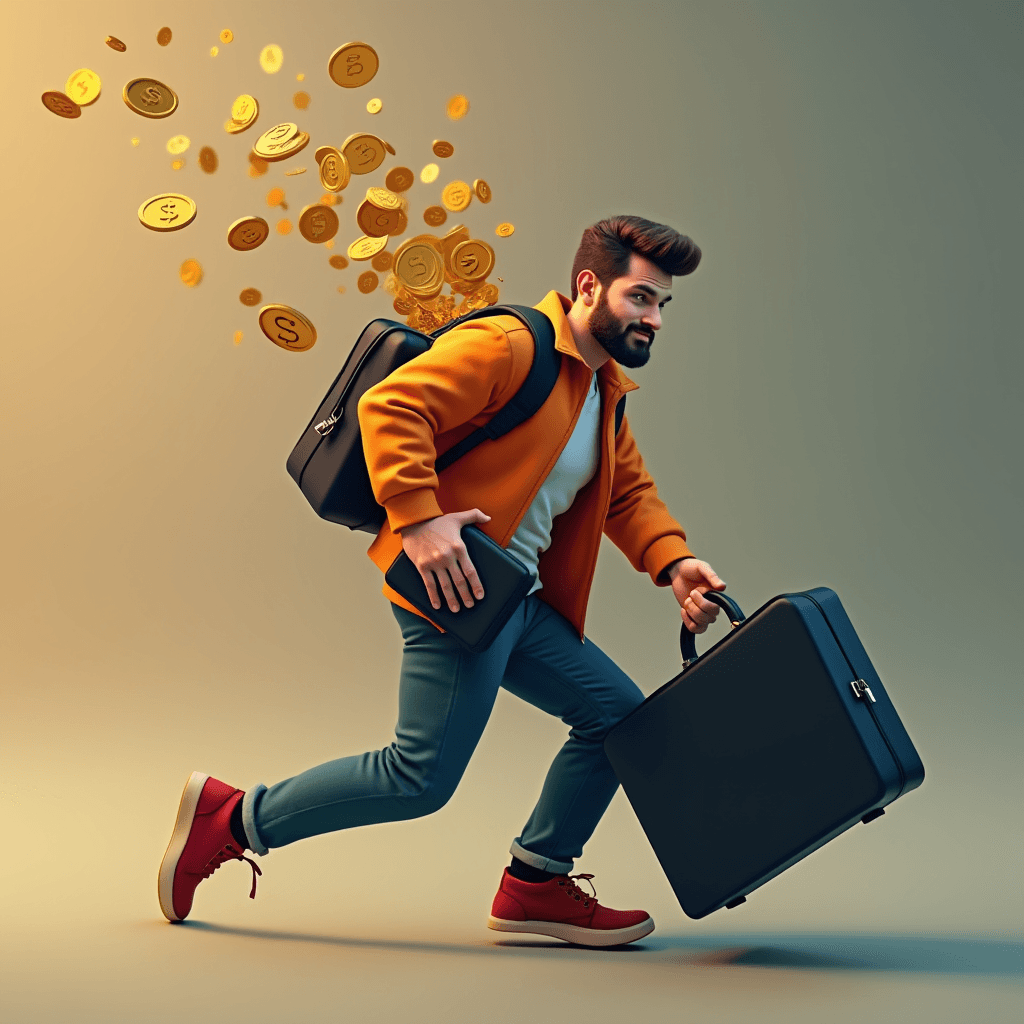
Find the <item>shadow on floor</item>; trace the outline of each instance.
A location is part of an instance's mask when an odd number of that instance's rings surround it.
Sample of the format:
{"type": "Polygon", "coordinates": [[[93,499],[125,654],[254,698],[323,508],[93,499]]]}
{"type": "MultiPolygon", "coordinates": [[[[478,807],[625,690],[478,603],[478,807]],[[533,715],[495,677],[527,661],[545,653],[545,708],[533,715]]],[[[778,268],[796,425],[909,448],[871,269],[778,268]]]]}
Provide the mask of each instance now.
{"type": "Polygon", "coordinates": [[[1024,976],[1024,942],[978,936],[920,936],[850,933],[762,933],[652,936],[628,945],[595,949],[551,939],[523,940],[495,939],[474,944],[364,938],[222,926],[200,921],[184,921],[171,927],[226,935],[283,942],[302,942],[344,948],[373,948],[398,952],[420,952],[475,956],[524,955],[575,959],[597,955],[627,955],[641,961],[675,962],[681,966],[700,967],[727,966],[826,971],[850,970],[970,976],[1024,976]]]}

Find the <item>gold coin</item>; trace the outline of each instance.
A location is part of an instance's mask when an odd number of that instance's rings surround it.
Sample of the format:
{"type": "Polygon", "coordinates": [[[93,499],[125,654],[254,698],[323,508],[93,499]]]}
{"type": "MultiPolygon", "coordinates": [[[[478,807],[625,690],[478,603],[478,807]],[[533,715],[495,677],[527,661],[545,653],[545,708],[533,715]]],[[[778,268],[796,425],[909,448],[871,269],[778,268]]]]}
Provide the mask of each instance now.
{"type": "Polygon", "coordinates": [[[348,137],[342,145],[341,151],[348,162],[352,174],[365,174],[376,170],[381,164],[385,157],[384,141],[371,134],[365,133],[356,133],[348,137]]]}
{"type": "Polygon", "coordinates": [[[254,152],[266,159],[263,150],[268,150],[273,153],[301,133],[296,123],[285,122],[274,125],[260,136],[253,145],[254,152]]]}
{"type": "Polygon", "coordinates": [[[243,332],[239,330],[234,332],[234,337],[233,339],[236,346],[240,344],[242,340],[243,336],[243,332]]]}
{"type": "Polygon", "coordinates": [[[393,254],[386,250],[384,250],[372,257],[371,266],[375,269],[382,272],[388,271],[391,267],[393,263],[393,254]]]}
{"type": "Polygon", "coordinates": [[[267,193],[266,200],[268,206],[276,206],[281,204],[284,200],[284,191],[279,187],[274,187],[267,193]]]}
{"type": "Polygon", "coordinates": [[[267,162],[250,151],[248,155],[250,166],[250,176],[256,177],[265,174],[270,166],[267,162]]]}
{"type": "Polygon", "coordinates": [[[375,75],[379,67],[379,59],[375,50],[367,44],[360,42],[350,42],[336,49],[329,59],[328,70],[330,77],[336,84],[348,88],[354,88],[367,84],[375,75]]]}
{"type": "Polygon", "coordinates": [[[346,289],[343,285],[339,285],[336,290],[340,294],[344,294],[346,289]]]}
{"type": "Polygon", "coordinates": [[[385,148],[390,155],[396,155],[396,152],[392,146],[386,141],[382,141],[385,148]]]}
{"type": "Polygon", "coordinates": [[[447,214],[443,207],[434,205],[429,207],[424,211],[423,218],[426,223],[432,226],[439,226],[445,222],[447,218],[447,214]]]}
{"type": "Polygon", "coordinates": [[[505,222],[499,224],[495,230],[497,235],[501,237],[508,237],[512,235],[515,229],[511,223],[505,222]]]}
{"type": "Polygon", "coordinates": [[[213,173],[217,170],[218,164],[218,159],[214,150],[210,147],[206,146],[201,149],[199,155],[199,163],[202,170],[207,173],[213,173]]]}
{"type": "Polygon", "coordinates": [[[344,256],[337,254],[330,257],[328,262],[330,266],[336,269],[345,269],[348,265],[348,260],[344,256]]]}
{"type": "Polygon", "coordinates": [[[181,265],[179,269],[179,277],[184,284],[189,287],[195,287],[202,280],[203,274],[202,266],[194,259],[187,259],[181,265]]]}
{"type": "Polygon", "coordinates": [[[378,187],[369,187],[366,192],[365,200],[382,210],[397,210],[401,208],[402,202],[399,196],[389,189],[378,187]]]}
{"type": "Polygon", "coordinates": [[[162,193],[143,202],[138,210],[138,216],[143,225],[153,230],[162,231],[174,231],[185,227],[195,219],[197,212],[196,202],[183,195],[172,193],[162,193]]]}
{"type": "Polygon", "coordinates": [[[330,207],[315,203],[304,207],[300,214],[298,225],[300,233],[309,241],[315,243],[325,242],[334,237],[339,227],[339,219],[334,210],[330,207]]]}
{"type": "Polygon", "coordinates": [[[489,203],[492,197],[491,189],[487,182],[482,179],[475,179],[473,183],[473,190],[480,202],[485,203],[489,203]]]}
{"type": "Polygon", "coordinates": [[[308,108],[311,99],[308,93],[302,91],[298,91],[293,96],[293,103],[296,108],[304,110],[308,108]]]}
{"type": "Polygon", "coordinates": [[[339,192],[347,186],[351,177],[351,170],[347,159],[340,151],[333,147],[325,147],[327,151],[322,156],[319,167],[320,184],[327,190],[331,192],[339,192]]]}
{"type": "Polygon", "coordinates": [[[386,247],[388,240],[388,236],[372,237],[363,235],[348,246],[347,253],[350,260],[357,261],[363,261],[368,260],[386,247]]]}
{"type": "Polygon", "coordinates": [[[149,78],[137,78],[128,82],[123,89],[122,98],[131,109],[140,115],[151,118],[163,118],[173,113],[178,104],[178,97],[172,89],[159,81],[149,78]]]}
{"type": "Polygon", "coordinates": [[[179,155],[187,150],[190,145],[190,139],[186,136],[180,134],[169,139],[166,145],[167,152],[173,155],[179,155]]]}
{"type": "Polygon", "coordinates": [[[247,306],[254,306],[258,304],[262,301],[262,294],[258,289],[252,288],[244,288],[239,296],[240,301],[247,306]]]}
{"type": "Polygon", "coordinates": [[[407,191],[411,187],[415,180],[415,176],[413,171],[407,167],[399,166],[391,169],[388,173],[385,179],[385,185],[391,192],[400,193],[407,191]]]}
{"type": "Polygon", "coordinates": [[[309,133],[301,132],[285,141],[274,141],[261,145],[262,136],[253,146],[253,150],[257,155],[266,160],[272,162],[283,160],[296,154],[305,148],[310,139],[309,133]]]}
{"type": "Polygon", "coordinates": [[[293,176],[305,173],[307,169],[304,167],[298,167],[284,172],[286,176],[293,176]]]}
{"type": "Polygon", "coordinates": [[[432,183],[437,179],[439,172],[439,165],[432,163],[424,166],[420,174],[420,180],[424,183],[428,184],[432,183]]]}
{"type": "Polygon", "coordinates": [[[492,305],[496,303],[499,297],[499,291],[496,285],[492,283],[488,283],[481,288],[478,294],[484,300],[487,305],[492,305]]]}
{"type": "Polygon", "coordinates": [[[292,229],[292,224],[290,220],[286,218],[282,218],[276,225],[277,232],[283,236],[289,234],[292,229]]]}
{"type": "Polygon", "coordinates": [[[494,267],[495,257],[494,251],[487,243],[480,240],[472,239],[460,243],[452,250],[451,263],[454,270],[461,278],[471,281],[480,281],[486,278],[494,267]]]}
{"type": "Polygon", "coordinates": [[[438,244],[444,258],[446,274],[457,279],[457,275],[451,263],[451,255],[454,248],[462,242],[471,239],[469,229],[463,225],[456,225],[450,229],[438,244]]]}
{"type": "Polygon", "coordinates": [[[67,79],[64,91],[67,96],[83,107],[90,105],[99,97],[101,90],[101,82],[99,76],[92,70],[84,68],[76,71],[67,79]]]}
{"type": "Polygon", "coordinates": [[[133,147],[138,147],[141,141],[138,137],[134,137],[131,140],[133,147]]]}
{"type": "Polygon", "coordinates": [[[295,351],[305,351],[313,346],[317,337],[316,329],[310,321],[294,308],[281,304],[270,304],[261,309],[259,315],[259,325],[264,334],[273,342],[286,350],[295,351]]]}
{"type": "Polygon", "coordinates": [[[238,124],[247,126],[253,122],[258,114],[259,109],[257,100],[250,94],[240,94],[232,104],[231,115],[232,120],[238,124]]]}
{"type": "Polygon", "coordinates": [[[246,216],[236,221],[229,226],[227,234],[227,241],[230,247],[238,251],[250,251],[258,247],[269,237],[270,229],[266,220],[257,216],[246,216]]]}
{"type": "Polygon", "coordinates": [[[458,94],[450,98],[446,106],[446,113],[449,119],[454,120],[458,120],[464,117],[469,109],[469,102],[466,95],[458,94]]]}
{"type": "Polygon", "coordinates": [[[329,250],[333,249],[335,244],[335,239],[329,239],[323,243],[324,247],[329,250]]]}
{"type": "Polygon", "coordinates": [[[47,91],[42,94],[42,102],[50,111],[63,117],[73,119],[81,116],[81,107],[64,93],[55,91],[47,91]]]}
{"type": "Polygon", "coordinates": [[[229,29],[224,29],[220,32],[219,37],[221,42],[226,44],[233,41],[233,32],[229,29]]]}
{"type": "Polygon", "coordinates": [[[449,183],[442,191],[442,202],[447,209],[454,212],[462,212],[469,206],[473,196],[473,192],[469,185],[462,181],[457,180],[449,183]]]}
{"type": "Polygon", "coordinates": [[[442,258],[439,252],[428,242],[411,239],[401,245],[394,255],[394,273],[410,292],[417,296],[430,298],[437,295],[444,283],[442,258]]]}
{"type": "Polygon", "coordinates": [[[373,238],[382,237],[387,237],[398,224],[398,209],[383,210],[366,198],[357,209],[356,219],[358,225],[365,235],[373,238]]]}
{"type": "Polygon", "coordinates": [[[210,50],[210,55],[215,58],[219,52],[219,48],[216,46],[212,46],[210,50]]]}
{"type": "Polygon", "coordinates": [[[296,75],[296,79],[299,83],[300,82],[304,81],[305,77],[304,73],[300,73],[296,75]]]}
{"type": "Polygon", "coordinates": [[[324,205],[337,205],[343,201],[342,197],[341,197],[329,192],[325,192],[320,198],[319,202],[324,205]]]}
{"type": "Polygon", "coordinates": [[[280,70],[283,58],[283,53],[279,45],[273,44],[269,44],[261,50],[259,60],[261,68],[268,74],[273,74],[280,70]]]}
{"type": "Polygon", "coordinates": [[[379,281],[379,277],[373,270],[362,273],[357,280],[357,285],[361,293],[369,293],[373,291],[377,288],[379,281]]]}
{"type": "Polygon", "coordinates": [[[402,296],[397,296],[393,302],[393,307],[395,311],[401,315],[406,316],[410,314],[415,309],[415,304],[413,300],[402,296]]]}
{"type": "Polygon", "coordinates": [[[105,43],[111,48],[119,52],[126,52],[127,47],[119,38],[108,35],[105,39],[105,43]]]}
{"type": "Polygon", "coordinates": [[[174,170],[181,170],[185,165],[185,160],[180,157],[171,162],[171,168],[174,170]]]}
{"type": "Polygon", "coordinates": [[[156,39],[159,45],[163,47],[167,46],[170,42],[172,38],[172,32],[170,28],[165,26],[159,30],[156,39]]]}
{"type": "Polygon", "coordinates": [[[378,98],[372,98],[366,105],[367,112],[371,114],[378,114],[382,108],[382,101],[378,98]]]}
{"type": "Polygon", "coordinates": [[[454,151],[454,147],[450,142],[443,140],[435,140],[432,145],[432,150],[435,156],[442,158],[447,158],[453,155],[454,151]]]}

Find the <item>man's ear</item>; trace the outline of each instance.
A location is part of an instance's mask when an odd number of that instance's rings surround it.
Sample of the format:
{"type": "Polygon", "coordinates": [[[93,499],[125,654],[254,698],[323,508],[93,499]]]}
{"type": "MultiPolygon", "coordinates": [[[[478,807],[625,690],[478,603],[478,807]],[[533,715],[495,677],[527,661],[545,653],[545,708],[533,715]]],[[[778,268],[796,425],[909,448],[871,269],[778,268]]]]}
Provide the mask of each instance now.
{"type": "Polygon", "coordinates": [[[593,271],[587,270],[581,270],[577,278],[577,293],[582,296],[585,305],[589,306],[593,304],[597,297],[597,290],[601,287],[593,271]]]}

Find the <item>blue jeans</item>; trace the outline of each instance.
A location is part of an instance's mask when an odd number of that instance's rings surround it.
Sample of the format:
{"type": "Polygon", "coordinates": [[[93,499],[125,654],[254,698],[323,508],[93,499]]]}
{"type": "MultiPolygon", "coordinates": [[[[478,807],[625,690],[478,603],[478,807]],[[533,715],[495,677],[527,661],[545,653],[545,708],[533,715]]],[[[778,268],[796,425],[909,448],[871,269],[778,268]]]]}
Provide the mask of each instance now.
{"type": "Polygon", "coordinates": [[[475,655],[424,619],[391,603],[404,639],[396,739],[388,747],[327,762],[268,788],[260,783],[248,790],[243,801],[243,820],[250,847],[260,855],[303,838],[356,826],[415,818],[438,810],[451,798],[480,739],[500,687],[559,718],[570,727],[568,738],[551,764],[538,803],[509,852],[537,869],[568,874],[619,786],[602,747],[609,729],[644,699],[640,689],[588,637],[584,644],[569,621],[534,594],[527,596],[488,649],[475,655]]]}

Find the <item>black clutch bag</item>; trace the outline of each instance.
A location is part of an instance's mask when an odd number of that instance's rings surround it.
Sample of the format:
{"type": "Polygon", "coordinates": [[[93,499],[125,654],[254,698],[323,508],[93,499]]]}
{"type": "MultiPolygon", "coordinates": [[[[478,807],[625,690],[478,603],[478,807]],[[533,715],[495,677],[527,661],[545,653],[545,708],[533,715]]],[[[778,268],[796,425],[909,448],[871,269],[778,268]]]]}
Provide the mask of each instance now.
{"type": "Polygon", "coordinates": [[[461,609],[457,612],[451,611],[439,586],[435,585],[442,605],[438,610],[432,606],[424,583],[419,571],[403,549],[385,574],[385,582],[437,625],[452,635],[471,652],[480,653],[490,645],[515,611],[534,583],[535,576],[521,560],[503,548],[476,526],[468,525],[461,529],[461,536],[484,591],[484,597],[469,607],[465,606],[456,589],[455,593],[461,609]]]}

